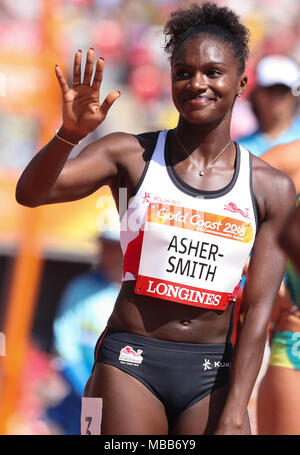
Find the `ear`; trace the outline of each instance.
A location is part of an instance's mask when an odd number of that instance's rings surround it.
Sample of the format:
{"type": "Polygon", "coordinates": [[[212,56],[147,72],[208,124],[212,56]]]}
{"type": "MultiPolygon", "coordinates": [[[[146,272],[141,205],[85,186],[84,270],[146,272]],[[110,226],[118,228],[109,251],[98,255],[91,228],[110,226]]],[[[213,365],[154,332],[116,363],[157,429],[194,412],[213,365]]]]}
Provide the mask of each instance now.
{"type": "Polygon", "coordinates": [[[246,75],[242,75],[239,81],[237,93],[237,96],[242,96],[246,89],[247,88],[248,78],[246,75]]]}

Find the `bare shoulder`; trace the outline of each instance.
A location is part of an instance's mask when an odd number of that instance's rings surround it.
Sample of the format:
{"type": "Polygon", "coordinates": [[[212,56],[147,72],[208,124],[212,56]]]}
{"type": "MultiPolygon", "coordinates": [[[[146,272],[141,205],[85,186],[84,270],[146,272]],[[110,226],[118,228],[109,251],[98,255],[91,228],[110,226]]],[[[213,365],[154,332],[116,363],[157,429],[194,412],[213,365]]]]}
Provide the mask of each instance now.
{"type": "MultiPolygon", "coordinates": [[[[129,194],[131,194],[141,177],[146,164],[150,159],[152,153],[155,147],[158,136],[158,132],[147,132],[139,134],[133,134],[121,132],[115,132],[107,135],[93,143],[85,152],[90,154],[94,157],[89,163],[89,169],[95,169],[99,173],[98,169],[104,169],[105,163],[109,170],[105,173],[110,177],[105,179],[102,183],[108,184],[115,198],[117,198],[118,188],[127,188],[129,194]]],[[[99,181],[97,176],[97,183],[99,181]]]]}
{"type": "Polygon", "coordinates": [[[108,168],[105,174],[110,177],[105,179],[105,183],[116,187],[121,184],[125,185],[125,180],[134,181],[142,170],[152,150],[154,149],[157,137],[157,132],[150,132],[142,133],[137,135],[123,132],[115,132],[106,135],[88,145],[78,156],[79,160],[75,161],[76,165],[82,167],[86,162],[90,173],[96,173],[97,181],[99,172],[103,173],[104,167],[108,168]]]}
{"type": "Polygon", "coordinates": [[[295,169],[295,165],[299,165],[300,161],[300,139],[292,142],[277,145],[273,147],[264,153],[261,158],[272,166],[273,166],[291,175],[295,169]]]}
{"type": "Polygon", "coordinates": [[[300,140],[296,140],[288,143],[280,144],[274,146],[265,152],[262,156],[263,160],[266,157],[270,157],[273,155],[278,155],[282,153],[298,151],[299,153],[300,147],[300,140]]]}
{"type": "Polygon", "coordinates": [[[157,132],[150,132],[142,133],[137,135],[129,133],[121,132],[114,132],[107,135],[97,140],[93,143],[93,147],[97,150],[101,151],[104,150],[117,162],[122,162],[124,158],[127,160],[134,156],[151,150],[155,142],[155,138],[157,137],[157,132]]]}
{"type": "Polygon", "coordinates": [[[273,212],[273,210],[288,210],[295,205],[296,196],[296,192],[294,183],[290,176],[278,169],[272,166],[259,157],[253,156],[253,189],[258,205],[261,219],[264,219],[268,213],[273,212]]]}
{"type": "Polygon", "coordinates": [[[279,190],[279,192],[283,192],[291,190],[294,186],[292,179],[285,173],[271,165],[265,161],[261,158],[253,156],[253,177],[254,181],[267,191],[279,190]]]}

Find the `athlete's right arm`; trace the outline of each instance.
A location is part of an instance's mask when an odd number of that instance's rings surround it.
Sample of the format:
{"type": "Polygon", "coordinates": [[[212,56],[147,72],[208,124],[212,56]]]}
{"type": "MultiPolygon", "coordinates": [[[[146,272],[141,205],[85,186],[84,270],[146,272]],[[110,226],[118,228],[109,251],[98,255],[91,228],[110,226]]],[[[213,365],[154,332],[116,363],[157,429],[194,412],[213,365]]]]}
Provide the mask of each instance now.
{"type": "MultiPolygon", "coordinates": [[[[44,204],[69,201],[85,197],[97,189],[113,180],[117,174],[117,165],[115,160],[116,152],[126,135],[121,133],[113,133],[87,146],[76,158],[67,160],[73,146],[55,136],[50,142],[37,153],[24,170],[17,184],[16,191],[16,199],[20,204],[32,207],[44,204]]],[[[98,59],[95,74],[92,82],[94,55],[93,49],[88,50],[83,80],[81,83],[81,50],[75,54],[73,73],[73,87],[69,88],[61,69],[57,65],[55,71],[61,88],[63,100],[63,124],[58,133],[60,137],[74,144],[78,142],[102,123],[115,100],[119,97],[120,93],[116,91],[109,94],[100,106],[99,101],[99,92],[101,84],[104,64],[103,59],[98,59]]]]}

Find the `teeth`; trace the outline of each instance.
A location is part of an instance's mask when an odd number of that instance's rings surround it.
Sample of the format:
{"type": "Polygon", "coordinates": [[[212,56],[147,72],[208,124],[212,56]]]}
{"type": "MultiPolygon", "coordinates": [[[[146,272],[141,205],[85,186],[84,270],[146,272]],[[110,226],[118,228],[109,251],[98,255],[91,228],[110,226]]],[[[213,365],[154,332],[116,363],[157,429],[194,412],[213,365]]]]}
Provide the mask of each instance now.
{"type": "Polygon", "coordinates": [[[209,101],[213,100],[212,99],[208,97],[204,96],[198,96],[191,99],[201,99],[209,101]]]}

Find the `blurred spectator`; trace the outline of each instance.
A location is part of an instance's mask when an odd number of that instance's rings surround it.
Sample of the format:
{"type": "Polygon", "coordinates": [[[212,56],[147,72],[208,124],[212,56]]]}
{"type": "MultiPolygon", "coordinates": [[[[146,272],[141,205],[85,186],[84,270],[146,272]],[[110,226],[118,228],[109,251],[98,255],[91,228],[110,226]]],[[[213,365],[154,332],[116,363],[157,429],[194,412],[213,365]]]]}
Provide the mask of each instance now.
{"type": "MultiPolygon", "coordinates": [[[[299,373],[300,369],[300,276],[291,260],[289,259],[285,276],[285,281],[282,285],[271,315],[269,338],[271,351],[268,367],[259,387],[257,399],[257,424],[258,434],[285,435],[300,435],[300,423],[299,419],[300,409],[300,393],[299,389],[300,381],[299,373]]],[[[300,194],[300,140],[274,147],[262,155],[263,159],[273,166],[288,174],[293,179],[297,194],[300,194]]],[[[300,257],[299,240],[300,224],[299,219],[295,226],[290,225],[284,232],[284,241],[281,242],[290,257],[300,257]]],[[[300,196],[297,201],[300,202],[300,196]]]]}
{"type": "Polygon", "coordinates": [[[84,388],[92,370],[94,358],[94,349],[98,336],[105,328],[108,319],[112,311],[120,287],[122,268],[122,256],[118,233],[110,231],[104,231],[98,240],[99,250],[99,263],[96,268],[78,277],[71,281],[64,292],[54,324],[55,349],[59,357],[61,365],[61,373],[70,387],[70,392],[59,404],[47,410],[47,418],[64,429],[65,434],[80,434],[80,422],[81,400],[84,388]]]}
{"type": "Polygon", "coordinates": [[[299,233],[300,229],[300,203],[293,213],[290,219],[282,233],[280,239],[279,239],[281,246],[289,256],[298,273],[298,277],[300,277],[300,238],[299,233]]]}
{"type": "Polygon", "coordinates": [[[300,379],[299,375],[300,371],[300,278],[290,260],[286,272],[285,284],[281,285],[281,290],[275,303],[271,318],[270,334],[269,338],[271,351],[267,371],[260,384],[257,397],[257,429],[259,435],[300,435],[300,422],[299,418],[300,412],[300,379]]]}
{"type": "Polygon", "coordinates": [[[261,155],[274,145],[289,142],[300,138],[300,119],[296,112],[298,102],[298,98],[293,94],[293,89],[299,80],[300,69],[296,63],[288,57],[277,55],[271,55],[261,59],[258,63],[256,70],[256,86],[252,92],[251,97],[251,102],[253,110],[257,118],[259,126],[258,130],[252,134],[238,139],[239,143],[257,156],[261,155]]]}
{"type": "Polygon", "coordinates": [[[289,175],[292,179],[295,185],[297,194],[300,194],[300,139],[286,144],[281,144],[271,148],[260,157],[272,166],[276,168],[289,175]]]}
{"type": "MultiPolygon", "coordinates": [[[[295,185],[296,193],[300,198],[300,139],[289,143],[275,146],[260,157],[274,167],[289,175],[292,179],[295,185]]],[[[300,206],[298,206],[285,229],[280,239],[281,245],[290,257],[297,269],[300,275],[300,239],[299,235],[300,229],[300,206]]]]}

